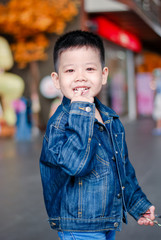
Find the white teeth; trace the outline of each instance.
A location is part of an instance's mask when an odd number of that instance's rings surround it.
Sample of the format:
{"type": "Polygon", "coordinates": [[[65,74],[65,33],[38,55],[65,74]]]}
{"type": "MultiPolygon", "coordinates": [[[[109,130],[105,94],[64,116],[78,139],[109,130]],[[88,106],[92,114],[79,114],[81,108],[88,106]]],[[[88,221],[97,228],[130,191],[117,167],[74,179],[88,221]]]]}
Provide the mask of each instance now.
{"type": "Polygon", "coordinates": [[[74,88],[74,92],[82,91],[80,92],[84,91],[87,91],[89,89],[87,88],[74,88]]]}

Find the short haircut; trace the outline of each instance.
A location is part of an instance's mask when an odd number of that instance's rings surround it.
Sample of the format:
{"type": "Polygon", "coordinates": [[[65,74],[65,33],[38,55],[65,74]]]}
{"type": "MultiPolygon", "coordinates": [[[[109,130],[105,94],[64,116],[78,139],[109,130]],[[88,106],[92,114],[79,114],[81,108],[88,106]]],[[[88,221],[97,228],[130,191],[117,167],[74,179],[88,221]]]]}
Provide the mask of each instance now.
{"type": "Polygon", "coordinates": [[[71,48],[80,48],[85,46],[87,47],[91,47],[98,50],[100,54],[100,59],[102,67],[102,69],[105,65],[105,56],[103,42],[101,38],[97,35],[88,31],[76,30],[77,31],[72,31],[67,33],[63,35],[57,40],[55,44],[53,56],[55,71],[58,72],[58,62],[60,54],[64,51],[71,48]]]}

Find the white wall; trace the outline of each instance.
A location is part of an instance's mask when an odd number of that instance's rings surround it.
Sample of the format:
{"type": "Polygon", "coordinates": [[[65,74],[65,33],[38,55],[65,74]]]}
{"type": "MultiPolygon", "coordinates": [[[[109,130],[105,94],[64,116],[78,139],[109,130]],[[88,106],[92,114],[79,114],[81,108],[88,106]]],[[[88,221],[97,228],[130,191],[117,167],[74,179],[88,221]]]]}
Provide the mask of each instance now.
{"type": "Polygon", "coordinates": [[[84,7],[86,12],[103,12],[120,11],[125,11],[129,8],[126,5],[113,0],[84,0],[84,7]]]}

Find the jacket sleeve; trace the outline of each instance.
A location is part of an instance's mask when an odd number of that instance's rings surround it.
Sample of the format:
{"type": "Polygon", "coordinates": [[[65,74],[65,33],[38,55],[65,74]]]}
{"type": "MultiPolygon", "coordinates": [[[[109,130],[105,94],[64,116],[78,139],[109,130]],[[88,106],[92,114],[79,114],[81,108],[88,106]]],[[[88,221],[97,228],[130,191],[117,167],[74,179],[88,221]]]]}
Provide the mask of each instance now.
{"type": "Polygon", "coordinates": [[[125,203],[127,210],[131,216],[132,215],[137,221],[139,219],[141,214],[146,212],[152,204],[149,201],[139,185],[138,181],[137,180],[134,168],[129,160],[128,153],[127,145],[125,139],[124,140],[124,154],[125,152],[124,159],[124,170],[125,176],[124,180],[125,186],[124,193],[125,199],[125,203]]]}
{"type": "Polygon", "coordinates": [[[95,117],[95,103],[79,102],[72,102],[67,123],[64,130],[61,128],[58,120],[58,124],[51,124],[50,127],[48,142],[48,150],[51,157],[45,160],[51,165],[55,165],[61,167],[68,175],[77,176],[84,176],[88,174],[93,168],[92,156],[95,154],[96,145],[96,141],[93,137],[94,121],[95,117]]]}

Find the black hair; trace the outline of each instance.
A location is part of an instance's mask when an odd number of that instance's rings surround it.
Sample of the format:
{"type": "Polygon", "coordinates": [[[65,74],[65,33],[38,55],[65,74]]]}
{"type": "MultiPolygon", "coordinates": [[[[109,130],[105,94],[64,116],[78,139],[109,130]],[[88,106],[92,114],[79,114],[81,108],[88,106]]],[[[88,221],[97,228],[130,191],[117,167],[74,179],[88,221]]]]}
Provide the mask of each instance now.
{"type": "Polygon", "coordinates": [[[105,63],[105,58],[103,42],[101,38],[97,35],[91,32],[79,30],[75,30],[77,31],[72,31],[65,34],[60,37],[59,38],[56,42],[55,44],[53,56],[55,71],[58,72],[58,60],[61,53],[65,50],[76,47],[84,47],[84,46],[88,47],[92,47],[98,50],[100,54],[100,58],[102,66],[102,68],[104,67],[105,63]]]}

